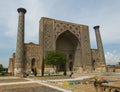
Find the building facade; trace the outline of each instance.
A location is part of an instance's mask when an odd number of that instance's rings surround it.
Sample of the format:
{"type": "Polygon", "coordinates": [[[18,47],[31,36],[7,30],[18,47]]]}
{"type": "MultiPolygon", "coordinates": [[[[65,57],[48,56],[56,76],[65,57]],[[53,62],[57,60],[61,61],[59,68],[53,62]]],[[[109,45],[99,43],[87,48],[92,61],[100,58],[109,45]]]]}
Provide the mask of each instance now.
{"type": "MultiPolygon", "coordinates": [[[[105,65],[106,67],[104,53],[101,37],[100,34],[99,26],[95,26],[94,28],[96,36],[97,45],[97,49],[91,49],[90,42],[89,31],[89,27],[86,25],[77,24],[63,21],[49,18],[44,17],[43,16],[39,22],[39,44],[35,44],[31,42],[29,43],[24,43],[24,19],[26,11],[24,8],[19,8],[18,10],[19,16],[18,27],[17,42],[16,51],[12,58],[10,58],[9,65],[9,72],[13,72],[11,73],[15,75],[21,74],[20,75],[24,72],[31,71],[38,73],[36,74],[41,74],[44,67],[44,72],[45,72],[51,69],[52,71],[52,68],[45,65],[44,64],[44,60],[47,53],[49,51],[57,50],[60,51],[66,55],[67,59],[66,66],[66,70],[69,71],[79,71],[81,68],[82,70],[83,71],[90,71],[88,72],[95,71],[105,71],[105,65]]],[[[63,64],[59,70],[61,71],[64,66],[63,64]]]]}

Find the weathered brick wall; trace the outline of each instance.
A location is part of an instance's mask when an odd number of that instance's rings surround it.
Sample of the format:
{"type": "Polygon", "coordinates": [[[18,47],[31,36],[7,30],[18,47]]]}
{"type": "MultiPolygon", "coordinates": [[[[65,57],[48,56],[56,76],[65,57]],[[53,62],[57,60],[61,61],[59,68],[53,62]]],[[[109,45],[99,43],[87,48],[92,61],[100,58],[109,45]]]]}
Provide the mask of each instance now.
{"type": "Polygon", "coordinates": [[[9,60],[8,71],[8,72],[10,75],[14,75],[14,69],[15,65],[14,67],[15,61],[15,54],[14,52],[12,56],[9,60]]]}
{"type": "Polygon", "coordinates": [[[101,72],[105,72],[106,70],[106,64],[105,66],[104,62],[100,61],[101,59],[100,54],[98,49],[91,49],[92,63],[92,65],[95,71],[101,72]]]}
{"type": "MultiPolygon", "coordinates": [[[[74,63],[74,67],[80,67],[80,66],[84,67],[84,70],[91,70],[91,57],[90,44],[90,40],[89,35],[88,26],[79,24],[72,23],[58,20],[48,18],[44,18],[44,16],[40,21],[40,33],[39,33],[41,37],[39,37],[39,42],[41,46],[41,52],[43,56],[44,59],[46,54],[49,51],[54,50],[58,50],[56,46],[57,44],[56,42],[58,38],[62,35],[67,31],[67,33],[72,34],[71,37],[67,37],[72,39],[71,40],[71,41],[74,40],[74,46],[76,46],[74,50],[73,53],[74,51],[74,61],[71,61],[74,63]],[[76,42],[76,45],[75,44],[76,42]]],[[[64,44],[60,44],[63,46],[64,48],[64,44]]]]}
{"type": "Polygon", "coordinates": [[[40,73],[41,69],[41,59],[40,50],[40,46],[37,44],[31,43],[27,43],[29,44],[25,44],[25,58],[24,67],[25,71],[31,71],[32,69],[32,68],[36,68],[37,72],[40,73]],[[35,65],[32,67],[32,62],[33,58],[35,61],[35,65]]]}

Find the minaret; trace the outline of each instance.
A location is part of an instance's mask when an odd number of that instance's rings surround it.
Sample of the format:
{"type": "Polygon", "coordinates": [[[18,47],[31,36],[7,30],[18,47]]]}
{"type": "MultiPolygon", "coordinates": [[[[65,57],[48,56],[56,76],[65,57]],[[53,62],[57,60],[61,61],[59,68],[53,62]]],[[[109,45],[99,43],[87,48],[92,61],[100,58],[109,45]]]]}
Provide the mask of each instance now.
{"type": "Polygon", "coordinates": [[[24,16],[26,12],[27,11],[23,8],[18,8],[17,10],[19,14],[18,26],[17,39],[16,55],[15,64],[14,73],[15,75],[19,74],[23,74],[23,70],[24,66],[23,68],[24,58],[24,16]]]}
{"type": "Polygon", "coordinates": [[[99,61],[104,64],[105,64],[105,59],[103,47],[101,38],[99,28],[99,26],[94,26],[96,27],[93,27],[95,31],[96,36],[97,46],[99,54],[99,61]]]}

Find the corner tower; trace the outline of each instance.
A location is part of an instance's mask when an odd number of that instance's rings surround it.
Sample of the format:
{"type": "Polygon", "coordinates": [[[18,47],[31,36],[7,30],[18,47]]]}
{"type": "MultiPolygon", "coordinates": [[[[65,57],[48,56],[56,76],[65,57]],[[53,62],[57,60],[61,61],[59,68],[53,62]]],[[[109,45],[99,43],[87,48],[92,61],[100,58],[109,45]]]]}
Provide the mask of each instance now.
{"type": "Polygon", "coordinates": [[[17,10],[19,14],[18,25],[17,39],[16,55],[15,64],[14,73],[15,75],[20,74],[24,73],[23,72],[24,66],[23,67],[24,59],[24,22],[26,10],[23,8],[18,8],[17,10]]]}
{"type": "Polygon", "coordinates": [[[94,28],[96,36],[97,46],[97,48],[99,53],[98,57],[99,55],[99,60],[98,60],[101,64],[102,67],[104,65],[105,67],[105,59],[103,47],[102,42],[101,36],[100,35],[99,26],[95,26],[92,28],[94,28]]]}

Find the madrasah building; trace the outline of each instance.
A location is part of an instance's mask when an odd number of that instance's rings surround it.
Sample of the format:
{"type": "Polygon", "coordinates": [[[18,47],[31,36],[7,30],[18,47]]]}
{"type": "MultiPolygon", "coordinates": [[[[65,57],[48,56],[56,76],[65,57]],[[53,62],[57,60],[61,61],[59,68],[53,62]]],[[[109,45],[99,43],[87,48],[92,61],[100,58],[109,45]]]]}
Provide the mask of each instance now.
{"type": "Polygon", "coordinates": [[[50,72],[54,72],[54,69],[51,67],[44,64],[44,60],[47,52],[50,51],[57,50],[65,54],[67,59],[66,66],[66,67],[63,65],[59,66],[59,69],[57,70],[61,71],[64,70],[65,67],[68,73],[69,71],[90,72],[94,71],[98,72],[102,72],[106,71],[106,66],[104,52],[101,37],[100,33],[99,26],[97,26],[93,27],[95,32],[97,44],[97,49],[92,49],[90,45],[89,28],[87,25],[78,24],[49,18],[43,17],[40,19],[39,24],[39,42],[40,43],[36,44],[32,42],[28,43],[24,43],[24,35],[25,37],[24,30],[25,32],[24,27],[26,9],[22,8],[18,8],[17,10],[19,15],[18,18],[18,27],[17,38],[16,51],[9,60],[8,72],[15,76],[24,74],[22,73],[30,71],[35,72],[38,74],[36,75],[41,75],[43,71],[41,70],[44,70],[44,73],[50,72]]]}

